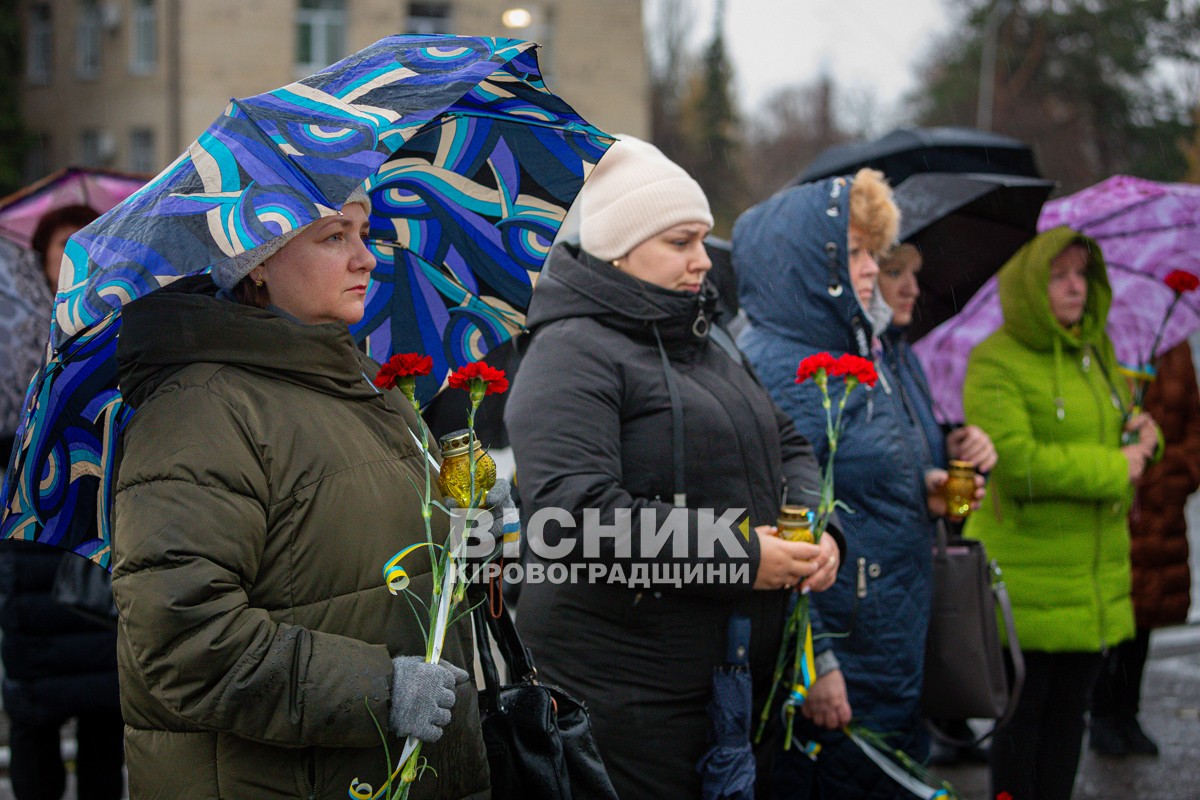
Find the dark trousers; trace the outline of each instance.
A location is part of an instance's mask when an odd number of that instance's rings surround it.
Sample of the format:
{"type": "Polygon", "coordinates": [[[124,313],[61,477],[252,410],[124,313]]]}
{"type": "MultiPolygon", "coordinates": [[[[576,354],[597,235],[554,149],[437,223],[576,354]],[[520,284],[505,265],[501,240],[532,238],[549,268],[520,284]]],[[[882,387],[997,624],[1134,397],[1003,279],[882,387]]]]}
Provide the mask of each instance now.
{"type": "Polygon", "coordinates": [[[1037,651],[1023,651],[1026,673],[1024,685],[1014,715],[1007,725],[996,732],[990,751],[992,797],[1006,791],[1013,800],[1070,800],[1076,775],[1085,725],[1084,715],[1091,701],[1091,691],[1102,662],[1101,653],[1052,653],[1037,651]]]}
{"type": "MultiPolygon", "coordinates": [[[[77,719],[76,741],[77,745],[76,761],[77,793],[78,800],[118,800],[124,795],[124,777],[123,722],[120,713],[115,711],[80,715],[77,719]]],[[[10,774],[13,793],[17,800],[60,800],[65,790],[66,772],[60,749],[61,725],[33,725],[13,719],[10,734],[10,774]]]]}
{"type": "MultiPolygon", "coordinates": [[[[772,791],[768,795],[759,790],[757,797],[779,800],[912,800],[913,795],[887,775],[843,732],[821,729],[797,715],[795,736],[800,742],[815,741],[823,747],[815,761],[798,748],[775,751],[772,769],[772,791]]],[[[924,760],[924,734],[914,730],[893,733],[888,737],[890,745],[903,751],[918,761],[924,760]]]]}
{"type": "Polygon", "coordinates": [[[1135,637],[1110,649],[1104,661],[1103,667],[1095,685],[1092,701],[1092,713],[1093,717],[1108,716],[1135,718],[1139,712],[1142,680],[1146,661],[1148,656],[1151,630],[1139,628],[1135,637]]]}

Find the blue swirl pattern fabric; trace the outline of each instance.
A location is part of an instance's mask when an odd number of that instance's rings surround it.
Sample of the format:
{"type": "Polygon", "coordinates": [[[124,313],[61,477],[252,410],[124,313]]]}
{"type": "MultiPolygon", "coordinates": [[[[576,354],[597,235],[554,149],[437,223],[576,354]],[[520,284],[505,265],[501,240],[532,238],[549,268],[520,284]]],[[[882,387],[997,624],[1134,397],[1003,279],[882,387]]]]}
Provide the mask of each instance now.
{"type": "Polygon", "coordinates": [[[30,386],[6,481],[0,536],[55,544],[109,566],[108,518],[113,449],[132,410],[123,405],[116,383],[115,345],[122,305],[185,276],[210,270],[216,265],[321,217],[336,214],[355,187],[365,184],[373,203],[369,246],[377,257],[363,321],[351,331],[380,362],[397,352],[420,352],[434,357],[434,373],[418,382],[418,393],[428,401],[456,367],[474,360],[521,329],[534,283],[557,230],[587,175],[612,141],[544,86],[531,43],[510,39],[437,36],[390,36],[315,75],[266,94],[231,101],[223,113],[182,155],[142,189],[72,237],[67,247],[46,363],[30,386]]]}

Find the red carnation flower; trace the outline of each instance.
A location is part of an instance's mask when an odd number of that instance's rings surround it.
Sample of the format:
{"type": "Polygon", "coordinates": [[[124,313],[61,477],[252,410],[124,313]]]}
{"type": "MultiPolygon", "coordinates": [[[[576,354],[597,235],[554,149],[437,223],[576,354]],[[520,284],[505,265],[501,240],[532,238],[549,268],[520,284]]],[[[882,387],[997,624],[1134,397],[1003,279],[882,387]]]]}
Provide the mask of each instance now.
{"type": "Polygon", "coordinates": [[[858,382],[872,387],[876,384],[878,377],[874,364],[871,360],[847,353],[839,357],[831,374],[843,375],[849,378],[854,378],[858,382]]]}
{"type": "Polygon", "coordinates": [[[494,368],[483,362],[479,361],[468,364],[451,373],[448,379],[449,387],[457,389],[463,389],[472,393],[473,398],[479,388],[483,388],[480,398],[484,395],[505,392],[508,388],[508,381],[504,371],[494,368]]]}
{"type": "Polygon", "coordinates": [[[1181,294],[1196,290],[1200,285],[1200,277],[1192,273],[1182,270],[1172,270],[1163,280],[1169,288],[1177,294],[1181,294]]]}
{"type": "Polygon", "coordinates": [[[799,384],[817,375],[819,370],[825,370],[825,376],[833,374],[832,370],[836,362],[829,352],[820,352],[802,359],[797,369],[795,383],[799,384]]]}
{"type": "Polygon", "coordinates": [[[417,353],[403,353],[392,356],[379,370],[374,381],[375,385],[383,389],[393,389],[400,378],[425,376],[431,373],[433,364],[431,356],[422,356],[417,353]]]}

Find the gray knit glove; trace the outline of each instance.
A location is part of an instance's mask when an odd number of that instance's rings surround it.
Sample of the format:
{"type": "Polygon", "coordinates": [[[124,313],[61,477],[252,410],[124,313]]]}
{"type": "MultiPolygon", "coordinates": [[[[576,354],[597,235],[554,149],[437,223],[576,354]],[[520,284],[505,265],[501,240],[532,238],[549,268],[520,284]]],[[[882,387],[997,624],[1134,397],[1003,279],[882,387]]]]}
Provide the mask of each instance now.
{"type": "MultiPolygon", "coordinates": [[[[468,550],[470,559],[484,562],[492,561],[502,553],[505,537],[520,536],[520,518],[518,510],[511,496],[511,484],[507,479],[498,478],[493,487],[486,496],[485,506],[492,518],[490,533],[492,537],[492,546],[490,552],[482,554],[468,550]]],[[[454,499],[448,497],[443,499],[448,508],[455,509],[459,506],[454,499]]]]}
{"type": "Polygon", "coordinates": [[[471,677],[464,670],[445,661],[436,664],[427,662],[419,656],[400,656],[393,659],[393,674],[389,728],[398,737],[414,736],[419,740],[430,743],[438,741],[451,718],[451,710],[455,702],[454,686],[467,682],[471,677]]]}

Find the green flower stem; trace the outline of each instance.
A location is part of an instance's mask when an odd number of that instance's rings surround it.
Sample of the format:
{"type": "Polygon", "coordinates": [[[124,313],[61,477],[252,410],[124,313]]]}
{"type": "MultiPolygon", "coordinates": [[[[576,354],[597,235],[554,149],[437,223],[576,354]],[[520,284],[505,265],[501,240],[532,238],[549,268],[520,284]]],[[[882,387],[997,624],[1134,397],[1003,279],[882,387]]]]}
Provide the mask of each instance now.
{"type": "Polygon", "coordinates": [[[760,713],[759,726],[755,734],[754,743],[759,744],[763,736],[777,690],[783,678],[783,674],[786,662],[787,649],[786,645],[799,622],[799,614],[795,607],[786,622],[780,649],[778,654],[775,668],[767,699],[760,713]]]}
{"type": "Polygon", "coordinates": [[[1164,334],[1168,322],[1175,308],[1183,295],[1176,291],[1168,308],[1151,347],[1145,363],[1152,365],[1156,363],[1156,352],[1164,334]]]}

